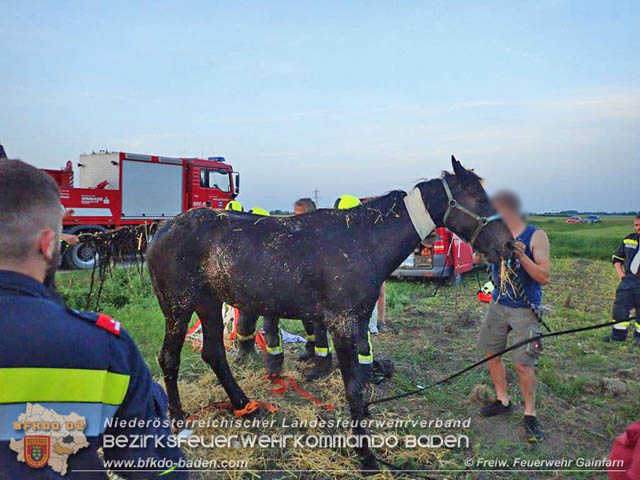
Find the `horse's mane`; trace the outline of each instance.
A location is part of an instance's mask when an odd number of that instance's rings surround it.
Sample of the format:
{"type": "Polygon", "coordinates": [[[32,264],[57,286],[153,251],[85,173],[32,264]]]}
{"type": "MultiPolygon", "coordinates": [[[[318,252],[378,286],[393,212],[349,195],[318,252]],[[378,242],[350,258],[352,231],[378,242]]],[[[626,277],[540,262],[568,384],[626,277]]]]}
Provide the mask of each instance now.
{"type": "MultiPolygon", "coordinates": [[[[453,177],[455,177],[455,174],[445,170],[444,169],[441,173],[439,178],[448,180],[453,177]]],[[[474,169],[467,169],[467,171],[471,176],[477,180],[482,184],[484,184],[484,179],[475,173],[474,169]]],[[[417,181],[418,182],[414,185],[414,189],[415,188],[424,183],[430,181],[430,179],[422,178],[417,181]]]]}

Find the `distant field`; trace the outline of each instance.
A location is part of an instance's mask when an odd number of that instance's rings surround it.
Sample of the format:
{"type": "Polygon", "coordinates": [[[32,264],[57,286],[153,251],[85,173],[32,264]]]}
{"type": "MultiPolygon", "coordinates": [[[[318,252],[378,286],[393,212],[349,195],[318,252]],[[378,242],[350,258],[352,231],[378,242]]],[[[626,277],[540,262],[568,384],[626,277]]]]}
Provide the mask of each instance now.
{"type": "Polygon", "coordinates": [[[528,220],[534,225],[545,230],[550,239],[552,255],[558,257],[573,257],[597,259],[610,259],[612,254],[618,246],[624,236],[633,231],[633,216],[602,216],[603,222],[596,224],[566,224],[566,217],[531,216],[528,220]]]}

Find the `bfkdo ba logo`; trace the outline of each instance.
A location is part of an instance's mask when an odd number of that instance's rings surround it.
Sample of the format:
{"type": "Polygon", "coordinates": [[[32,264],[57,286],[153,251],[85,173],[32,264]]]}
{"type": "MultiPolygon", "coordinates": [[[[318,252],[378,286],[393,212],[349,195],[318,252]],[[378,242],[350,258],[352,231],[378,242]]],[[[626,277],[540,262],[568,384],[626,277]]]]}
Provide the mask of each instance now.
{"type": "Polygon", "coordinates": [[[32,468],[40,468],[46,465],[50,457],[50,436],[34,435],[27,435],[23,437],[25,462],[32,468]]]}
{"type": "Polygon", "coordinates": [[[74,412],[66,414],[60,414],[54,410],[35,403],[27,403],[25,412],[20,414],[17,420],[13,424],[16,438],[10,438],[9,448],[17,454],[17,461],[26,463],[30,468],[41,468],[48,465],[52,470],[63,476],[67,474],[69,457],[77,453],[80,449],[89,447],[89,443],[84,433],[87,424],[86,418],[74,412]]]}

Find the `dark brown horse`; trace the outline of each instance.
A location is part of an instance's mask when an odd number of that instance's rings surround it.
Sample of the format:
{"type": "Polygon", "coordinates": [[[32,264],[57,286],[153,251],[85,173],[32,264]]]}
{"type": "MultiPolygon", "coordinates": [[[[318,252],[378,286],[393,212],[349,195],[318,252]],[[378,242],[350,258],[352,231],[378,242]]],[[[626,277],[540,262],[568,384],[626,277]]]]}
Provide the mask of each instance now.
{"type": "MultiPolygon", "coordinates": [[[[278,218],[203,208],[189,211],[169,221],[159,229],[148,253],[148,263],[155,291],[166,320],[166,332],[159,360],[164,376],[172,418],[183,418],[177,383],[181,351],[192,312],[197,312],[203,327],[203,360],[211,366],[235,408],[242,409],[249,400],[234,379],[226,359],[223,341],[222,303],[226,302],[246,312],[264,316],[268,324],[276,325],[275,331],[267,331],[267,344],[274,344],[278,318],[291,318],[313,321],[326,326],[333,339],[352,419],[359,422],[367,413],[362,394],[363,385],[357,361],[358,340],[366,329],[382,283],[401,263],[425,235],[424,227],[445,226],[464,238],[470,239],[477,249],[495,263],[513,248],[513,239],[503,222],[497,218],[478,177],[452,158],[454,174],[446,173],[441,178],[420,182],[410,196],[397,190],[351,210],[323,209],[299,216],[278,218]]],[[[365,471],[378,469],[375,459],[366,441],[359,452],[365,471]]],[[[364,428],[356,427],[353,434],[365,435],[364,428]]]]}

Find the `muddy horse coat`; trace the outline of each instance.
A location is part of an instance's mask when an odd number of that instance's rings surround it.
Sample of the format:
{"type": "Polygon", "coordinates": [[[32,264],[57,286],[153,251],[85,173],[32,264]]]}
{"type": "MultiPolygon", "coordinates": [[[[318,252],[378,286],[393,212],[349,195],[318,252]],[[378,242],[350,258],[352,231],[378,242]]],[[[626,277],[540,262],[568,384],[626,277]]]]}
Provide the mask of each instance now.
{"type": "MultiPolygon", "coordinates": [[[[267,217],[238,212],[218,211],[204,208],[189,211],[170,220],[159,229],[148,253],[148,263],[155,291],[166,320],[166,333],[159,359],[164,375],[171,415],[175,418],[183,418],[177,383],[181,351],[192,312],[197,312],[203,327],[203,360],[211,366],[236,410],[242,408],[250,401],[234,379],[225,356],[221,308],[223,302],[269,319],[292,318],[317,322],[325,325],[333,339],[352,419],[361,420],[367,413],[362,394],[363,385],[357,361],[357,343],[363,336],[383,281],[396,269],[426,233],[417,233],[429,222],[419,214],[428,215],[431,225],[447,227],[462,237],[474,240],[475,247],[495,263],[513,247],[513,239],[502,221],[497,218],[478,177],[452,158],[454,174],[445,173],[441,178],[419,183],[412,192],[413,202],[405,202],[406,192],[395,191],[350,210],[320,210],[293,217],[267,217]]],[[[375,458],[365,441],[359,452],[365,470],[377,470],[375,458]]],[[[353,434],[364,435],[366,430],[357,426],[353,434]]],[[[267,341],[275,333],[267,331],[267,341]]]]}

